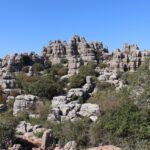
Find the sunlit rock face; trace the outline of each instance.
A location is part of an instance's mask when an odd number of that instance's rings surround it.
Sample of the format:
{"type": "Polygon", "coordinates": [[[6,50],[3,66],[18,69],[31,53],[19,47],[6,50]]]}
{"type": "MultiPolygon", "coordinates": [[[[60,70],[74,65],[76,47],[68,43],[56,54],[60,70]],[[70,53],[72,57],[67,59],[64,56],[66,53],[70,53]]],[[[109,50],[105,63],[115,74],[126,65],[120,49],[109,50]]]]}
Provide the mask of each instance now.
{"type": "Polygon", "coordinates": [[[68,63],[68,74],[74,74],[79,72],[79,69],[81,65],[91,61],[97,62],[99,58],[97,58],[97,56],[100,52],[102,56],[104,53],[108,53],[108,49],[104,47],[102,42],[96,42],[88,43],[84,37],[79,37],[78,35],[74,35],[70,40],[68,44],[67,42],[58,40],[53,42],[49,42],[48,46],[47,47],[43,47],[42,51],[42,55],[45,59],[45,62],[49,61],[53,64],[51,65],[57,64],[62,62],[62,60],[66,59],[68,63]]]}
{"type": "Polygon", "coordinates": [[[16,117],[17,113],[25,111],[27,111],[31,110],[35,108],[36,104],[39,100],[39,97],[32,95],[18,95],[15,99],[15,101],[13,107],[13,113],[16,117]]]}
{"type": "Polygon", "coordinates": [[[53,42],[51,41],[50,41],[47,47],[43,47],[42,52],[42,54],[44,57],[45,58],[52,62],[52,64],[57,64],[61,62],[61,59],[65,57],[66,55],[66,43],[59,40],[57,40],[53,42]]]}
{"type": "Polygon", "coordinates": [[[3,74],[2,81],[2,88],[5,89],[12,89],[16,88],[16,77],[14,73],[13,71],[12,73],[12,67],[9,65],[7,68],[6,72],[7,73],[3,74]]]}
{"type": "Polygon", "coordinates": [[[150,52],[148,51],[141,51],[137,45],[135,44],[131,45],[125,44],[124,43],[123,50],[118,49],[113,52],[112,54],[112,58],[110,62],[110,67],[114,69],[119,69],[121,71],[132,71],[132,72],[138,69],[141,64],[143,64],[146,57],[150,56],[150,52]]]}

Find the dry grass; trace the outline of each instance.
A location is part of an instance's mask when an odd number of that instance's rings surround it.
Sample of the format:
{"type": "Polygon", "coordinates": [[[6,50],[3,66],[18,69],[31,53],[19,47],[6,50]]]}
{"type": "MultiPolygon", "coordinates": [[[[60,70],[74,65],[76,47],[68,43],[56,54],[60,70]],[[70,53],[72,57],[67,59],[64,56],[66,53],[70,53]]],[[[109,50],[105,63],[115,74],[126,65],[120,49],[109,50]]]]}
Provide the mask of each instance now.
{"type": "Polygon", "coordinates": [[[98,91],[94,96],[90,98],[89,102],[92,103],[98,104],[100,106],[101,110],[105,112],[106,111],[112,110],[118,108],[116,107],[120,106],[120,101],[114,92],[112,92],[106,91],[108,92],[102,91],[98,91]]]}

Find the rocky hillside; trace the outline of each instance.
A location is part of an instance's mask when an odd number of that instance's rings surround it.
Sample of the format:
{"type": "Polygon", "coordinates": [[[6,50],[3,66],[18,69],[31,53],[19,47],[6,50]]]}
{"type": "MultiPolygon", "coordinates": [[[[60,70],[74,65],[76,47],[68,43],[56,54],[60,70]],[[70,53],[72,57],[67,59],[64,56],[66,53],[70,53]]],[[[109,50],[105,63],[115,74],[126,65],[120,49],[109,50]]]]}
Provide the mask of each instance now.
{"type": "Polygon", "coordinates": [[[105,150],[136,149],[140,148],[144,150],[148,150],[150,143],[150,102],[149,97],[150,77],[150,51],[146,50],[140,50],[137,45],[131,45],[125,44],[122,49],[118,49],[110,53],[107,47],[104,46],[102,42],[87,42],[85,38],[75,35],[69,42],[57,40],[49,42],[48,46],[43,47],[41,55],[34,53],[15,54],[12,56],[7,56],[0,60],[0,140],[0,149],[19,150],[41,149],[46,150],[50,149],[55,150],[105,150]]]}

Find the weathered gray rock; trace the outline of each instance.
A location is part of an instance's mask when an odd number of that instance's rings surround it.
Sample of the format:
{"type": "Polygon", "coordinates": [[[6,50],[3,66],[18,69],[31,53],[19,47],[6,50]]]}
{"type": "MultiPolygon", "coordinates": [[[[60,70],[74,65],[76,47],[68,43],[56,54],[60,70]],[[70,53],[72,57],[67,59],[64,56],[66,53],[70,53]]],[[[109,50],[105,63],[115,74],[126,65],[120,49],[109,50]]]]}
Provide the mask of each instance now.
{"type": "Polygon", "coordinates": [[[79,73],[79,69],[81,65],[81,64],[85,64],[90,61],[92,61],[96,62],[100,60],[97,60],[96,54],[100,52],[101,52],[103,56],[106,53],[108,53],[108,49],[105,47],[104,47],[102,42],[96,42],[88,43],[85,39],[84,37],[80,37],[77,35],[76,35],[72,37],[69,43],[68,43],[58,40],[52,42],[51,40],[48,45],[49,46],[43,47],[42,52],[42,56],[43,56],[45,61],[43,62],[48,62],[49,60],[52,64],[57,64],[61,62],[61,60],[66,59],[68,62],[68,74],[74,74],[79,73]]]}
{"type": "Polygon", "coordinates": [[[79,113],[78,111],[78,115],[85,117],[95,116],[99,116],[100,114],[100,107],[96,104],[84,103],[86,104],[82,104],[79,113]]]}
{"type": "Polygon", "coordinates": [[[34,109],[36,105],[36,102],[40,99],[36,96],[32,95],[20,95],[16,97],[15,100],[13,107],[13,114],[16,115],[17,115],[18,112],[28,110],[34,109]]]}
{"type": "Polygon", "coordinates": [[[51,41],[50,41],[48,46],[47,47],[43,47],[42,53],[44,57],[52,62],[52,64],[57,64],[61,62],[61,59],[65,57],[66,53],[66,51],[65,42],[59,41],[61,40],[57,40],[53,42],[51,41]]]}
{"type": "Polygon", "coordinates": [[[82,87],[85,92],[91,93],[93,90],[94,86],[92,82],[92,77],[91,76],[87,76],[86,79],[86,84],[82,87]]]}
{"type": "Polygon", "coordinates": [[[3,75],[2,82],[2,88],[5,89],[12,89],[16,88],[16,77],[12,70],[12,66],[9,64],[6,71],[6,74],[3,75]]]}
{"type": "Polygon", "coordinates": [[[46,150],[47,148],[52,149],[53,148],[54,140],[53,134],[51,129],[49,129],[45,131],[42,137],[42,141],[41,148],[42,150],[46,150]]]}
{"type": "Polygon", "coordinates": [[[76,106],[73,104],[67,103],[69,104],[62,104],[60,107],[60,109],[62,113],[62,115],[67,116],[68,112],[74,108],[76,106]]]}
{"type": "Polygon", "coordinates": [[[25,122],[27,121],[22,121],[17,125],[16,130],[17,133],[22,133],[23,134],[27,132],[32,132],[33,130],[33,126],[29,123],[25,122]]]}
{"type": "Polygon", "coordinates": [[[68,92],[67,97],[69,97],[69,98],[74,96],[83,97],[84,97],[85,93],[85,91],[81,88],[73,88],[75,89],[70,89],[68,92]]]}
{"type": "Polygon", "coordinates": [[[143,52],[139,50],[139,48],[136,44],[128,45],[127,43],[125,44],[124,45],[123,50],[117,49],[117,50],[113,52],[112,57],[112,59],[109,64],[110,64],[110,67],[114,69],[118,69],[123,72],[127,71],[131,71],[132,72],[136,70],[137,70],[137,67],[138,69],[140,65],[144,63],[144,58],[145,58],[150,55],[149,54],[147,51],[143,52]]]}
{"type": "Polygon", "coordinates": [[[27,76],[31,77],[32,75],[33,77],[34,72],[32,66],[29,67],[29,73],[28,71],[27,76]]]}
{"type": "Polygon", "coordinates": [[[22,146],[19,144],[14,144],[13,146],[8,148],[8,150],[23,150],[22,146]]]}
{"type": "Polygon", "coordinates": [[[67,102],[67,97],[65,96],[55,96],[54,98],[53,96],[52,104],[52,108],[58,107],[62,104],[66,104],[67,102]]]}
{"type": "Polygon", "coordinates": [[[47,129],[45,128],[43,128],[42,125],[35,125],[33,126],[29,123],[25,121],[21,121],[17,126],[16,128],[16,132],[19,134],[26,135],[26,136],[30,135],[30,132],[32,136],[33,134],[34,133],[45,133],[43,132],[47,129]],[[26,134],[27,133],[29,134],[26,134]]]}
{"type": "Polygon", "coordinates": [[[123,150],[121,148],[111,145],[104,145],[106,146],[102,146],[91,148],[85,149],[88,150],[123,150]]]}
{"type": "Polygon", "coordinates": [[[68,141],[70,142],[66,143],[63,149],[66,150],[77,150],[77,143],[74,141],[68,141]]]}
{"type": "Polygon", "coordinates": [[[59,146],[55,147],[55,149],[53,150],[78,150],[77,145],[78,144],[74,141],[68,141],[70,142],[66,143],[64,147],[59,146]]]}
{"type": "MultiPolygon", "coordinates": [[[[54,114],[48,114],[47,121],[52,122],[52,123],[58,121],[56,118],[58,118],[58,117],[55,117],[55,115],[54,114]]],[[[60,117],[59,117],[60,118],[60,117]]],[[[60,119],[59,119],[60,120],[60,119]]]]}

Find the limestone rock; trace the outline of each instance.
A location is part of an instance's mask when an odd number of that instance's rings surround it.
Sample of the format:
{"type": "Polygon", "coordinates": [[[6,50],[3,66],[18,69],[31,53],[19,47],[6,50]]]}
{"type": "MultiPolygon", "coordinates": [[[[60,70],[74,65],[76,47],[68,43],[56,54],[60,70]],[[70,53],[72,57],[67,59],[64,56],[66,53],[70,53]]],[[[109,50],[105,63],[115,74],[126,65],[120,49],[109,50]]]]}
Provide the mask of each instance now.
{"type": "Polygon", "coordinates": [[[67,102],[67,97],[65,96],[55,96],[54,98],[53,96],[52,104],[52,108],[58,107],[62,104],[66,104],[67,102]]]}
{"type": "Polygon", "coordinates": [[[23,150],[22,146],[19,144],[14,144],[13,146],[8,148],[8,150],[23,150]]]}
{"type": "Polygon", "coordinates": [[[96,104],[84,103],[86,104],[82,104],[82,105],[79,112],[77,113],[81,116],[86,117],[95,116],[99,116],[100,114],[100,107],[96,104]]]}
{"type": "Polygon", "coordinates": [[[42,137],[42,141],[41,148],[42,150],[46,150],[48,147],[51,148],[52,148],[54,143],[54,139],[53,134],[51,129],[49,129],[45,131],[42,137]]]}
{"type": "Polygon", "coordinates": [[[18,112],[26,110],[34,109],[35,107],[36,102],[40,99],[36,96],[32,95],[18,95],[15,99],[15,101],[13,107],[13,114],[16,115],[17,115],[18,112]]]}
{"type": "Polygon", "coordinates": [[[106,146],[101,146],[93,148],[89,148],[85,150],[123,150],[121,148],[111,145],[104,145],[106,146]]]}
{"type": "Polygon", "coordinates": [[[74,141],[68,141],[70,142],[66,143],[63,149],[66,150],[77,150],[77,143],[74,141]]]}

